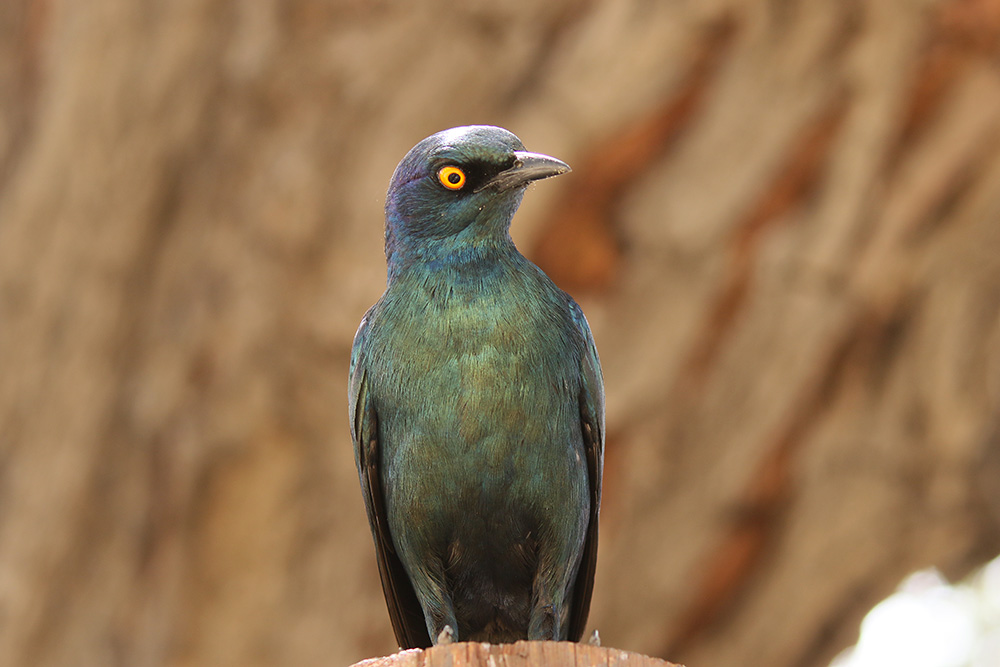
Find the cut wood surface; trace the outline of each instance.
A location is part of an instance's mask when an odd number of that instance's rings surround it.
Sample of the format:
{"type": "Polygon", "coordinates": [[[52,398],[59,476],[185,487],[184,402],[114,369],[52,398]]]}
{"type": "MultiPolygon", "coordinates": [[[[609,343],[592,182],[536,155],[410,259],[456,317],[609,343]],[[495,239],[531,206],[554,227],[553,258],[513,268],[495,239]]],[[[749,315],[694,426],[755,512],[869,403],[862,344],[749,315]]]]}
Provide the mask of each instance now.
{"type": "Polygon", "coordinates": [[[632,652],[582,643],[541,641],[520,641],[512,644],[493,644],[473,642],[462,642],[425,649],[410,649],[388,656],[364,660],[351,667],[592,667],[683,667],[666,661],[632,652]]]}

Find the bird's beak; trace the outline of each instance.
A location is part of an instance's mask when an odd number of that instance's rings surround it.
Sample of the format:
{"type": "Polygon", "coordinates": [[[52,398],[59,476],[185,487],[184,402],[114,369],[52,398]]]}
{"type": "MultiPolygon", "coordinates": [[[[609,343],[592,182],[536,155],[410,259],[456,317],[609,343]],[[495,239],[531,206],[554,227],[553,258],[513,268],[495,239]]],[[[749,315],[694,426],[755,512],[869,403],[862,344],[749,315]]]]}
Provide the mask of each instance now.
{"type": "Polygon", "coordinates": [[[494,188],[501,191],[523,186],[530,182],[566,173],[572,170],[569,165],[555,158],[541,154],[523,151],[514,151],[515,160],[512,167],[499,173],[476,189],[477,192],[487,188],[494,188]]]}

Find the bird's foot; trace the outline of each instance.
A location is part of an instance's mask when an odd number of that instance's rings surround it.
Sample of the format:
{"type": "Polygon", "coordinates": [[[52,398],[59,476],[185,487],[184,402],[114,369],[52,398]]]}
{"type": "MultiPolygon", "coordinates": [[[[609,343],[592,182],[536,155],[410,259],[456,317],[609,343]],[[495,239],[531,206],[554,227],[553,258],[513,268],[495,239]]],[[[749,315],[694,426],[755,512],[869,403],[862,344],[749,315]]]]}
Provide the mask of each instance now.
{"type": "Polygon", "coordinates": [[[449,625],[445,625],[437,637],[435,644],[438,645],[448,645],[454,642],[455,636],[453,628],[449,625]]]}
{"type": "Polygon", "coordinates": [[[597,629],[594,629],[586,642],[590,645],[599,647],[601,646],[601,642],[599,633],[597,629]]]}

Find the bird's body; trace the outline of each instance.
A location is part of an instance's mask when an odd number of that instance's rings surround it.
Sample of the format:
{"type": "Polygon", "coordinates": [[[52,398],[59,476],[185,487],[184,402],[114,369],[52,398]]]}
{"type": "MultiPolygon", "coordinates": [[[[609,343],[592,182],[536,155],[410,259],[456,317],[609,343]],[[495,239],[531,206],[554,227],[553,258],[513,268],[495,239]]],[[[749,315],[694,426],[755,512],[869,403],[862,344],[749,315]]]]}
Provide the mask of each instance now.
{"type": "MultiPolygon", "coordinates": [[[[460,639],[492,641],[578,638],[586,618],[593,578],[603,447],[603,393],[599,363],[585,318],[576,303],[516,250],[506,231],[529,178],[519,181],[509,174],[525,168],[519,140],[500,128],[472,127],[443,132],[418,144],[397,168],[387,201],[388,287],[360,325],[352,355],[350,407],[357,460],[391,617],[401,646],[427,646],[446,627],[460,639]],[[466,192],[453,192],[441,174],[448,168],[461,169],[466,192]]],[[[548,176],[566,171],[550,159],[548,176]]]]}

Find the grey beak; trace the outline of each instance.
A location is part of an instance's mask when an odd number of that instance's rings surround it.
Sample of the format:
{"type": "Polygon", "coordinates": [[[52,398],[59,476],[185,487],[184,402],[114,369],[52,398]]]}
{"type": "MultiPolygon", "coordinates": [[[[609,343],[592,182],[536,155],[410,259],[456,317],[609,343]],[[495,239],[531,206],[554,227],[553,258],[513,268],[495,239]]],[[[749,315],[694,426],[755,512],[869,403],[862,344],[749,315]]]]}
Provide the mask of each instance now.
{"type": "Polygon", "coordinates": [[[566,173],[572,170],[569,165],[558,159],[541,154],[523,151],[514,151],[515,160],[513,166],[497,175],[477,188],[476,192],[491,187],[501,191],[523,186],[530,182],[566,173]]]}

